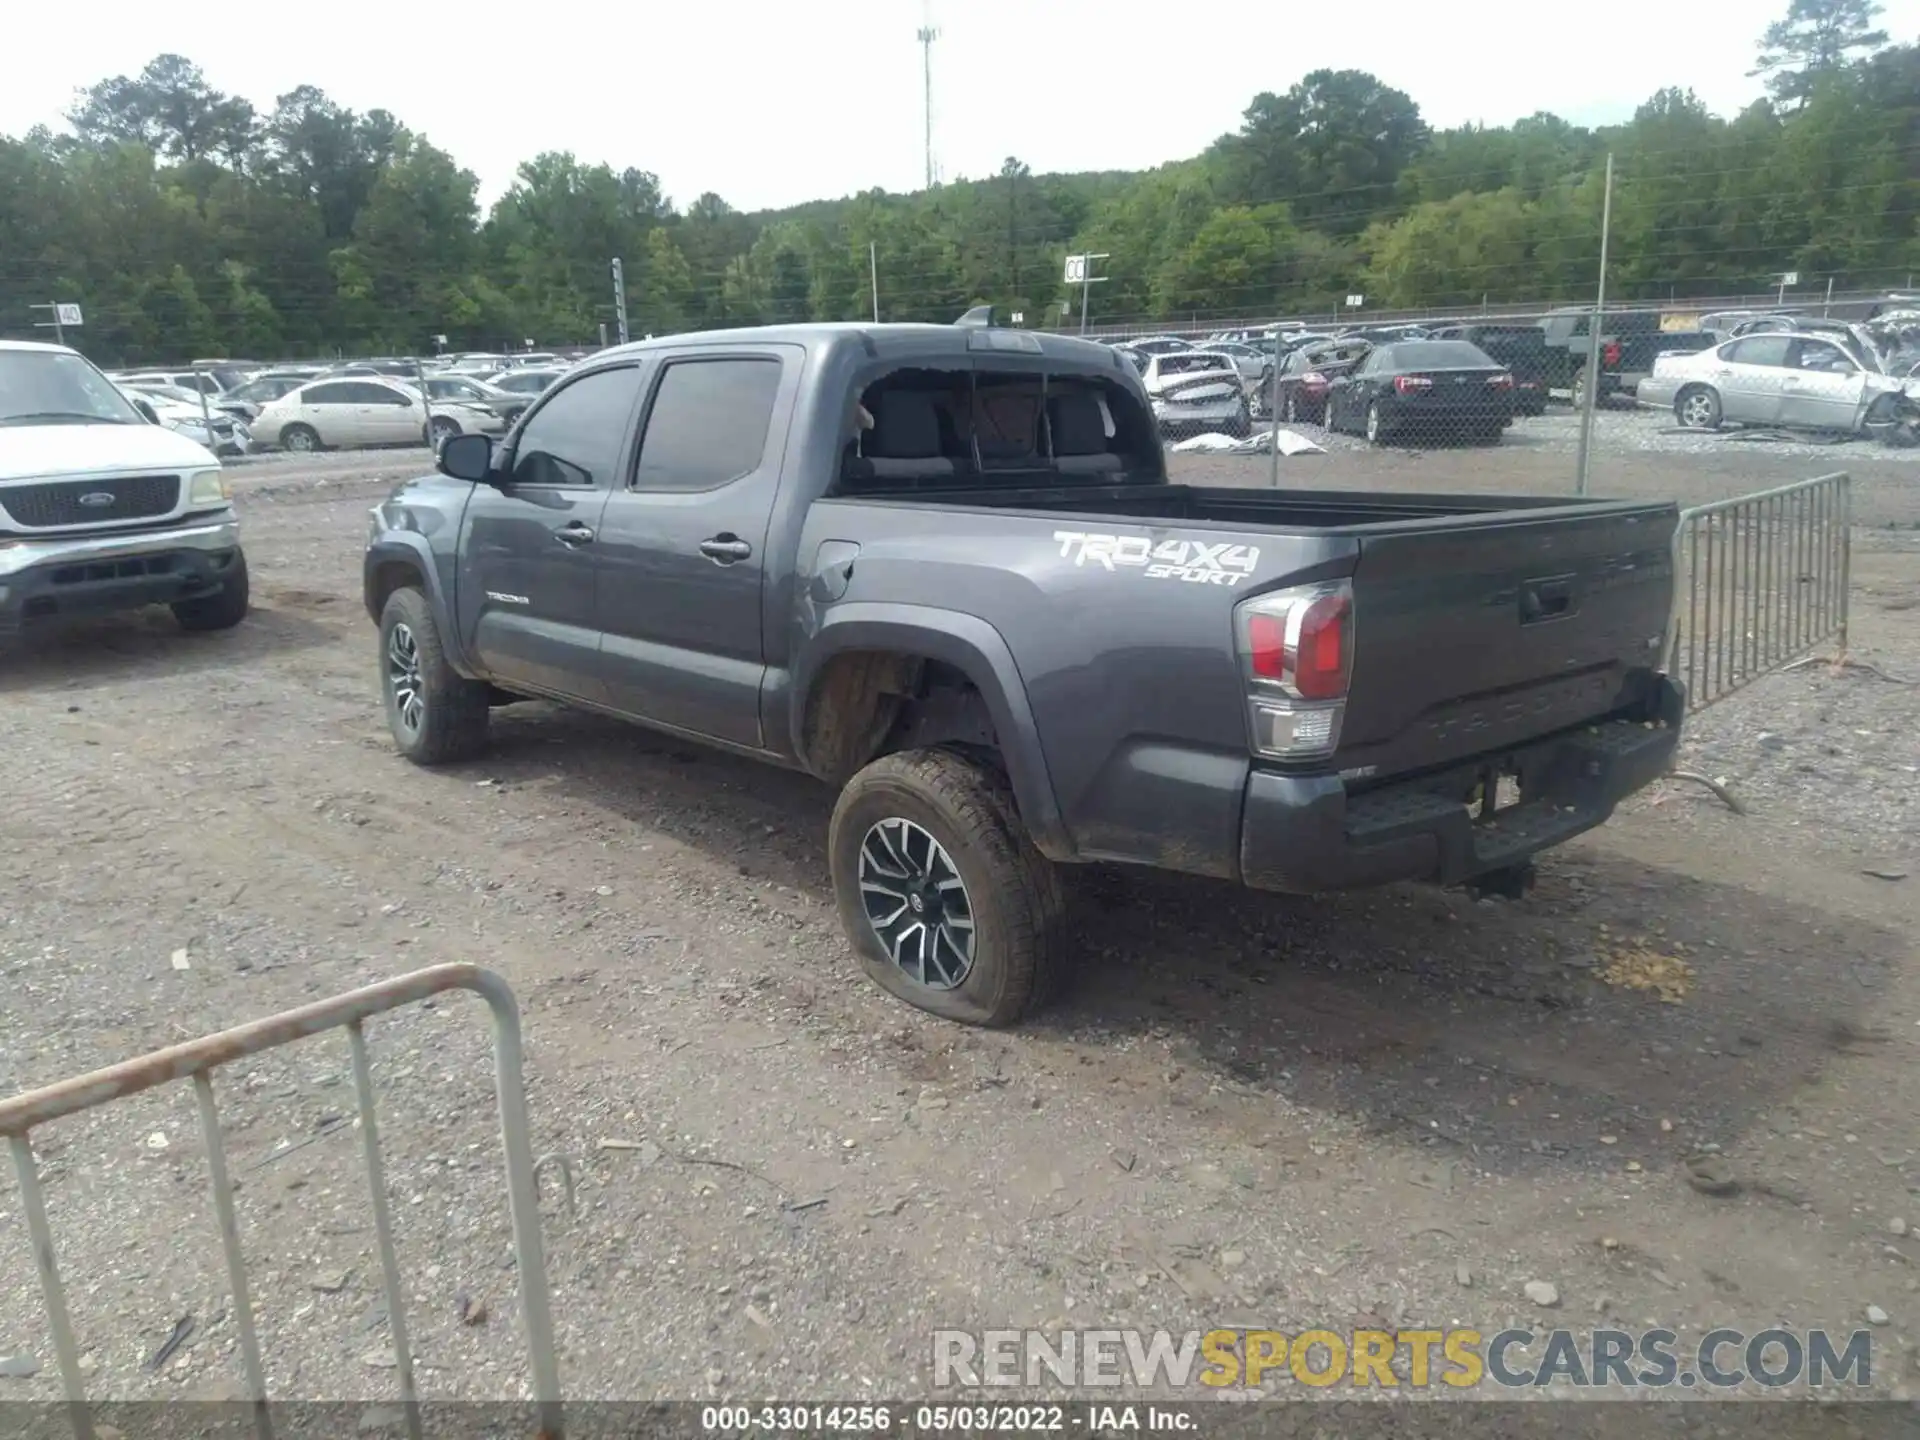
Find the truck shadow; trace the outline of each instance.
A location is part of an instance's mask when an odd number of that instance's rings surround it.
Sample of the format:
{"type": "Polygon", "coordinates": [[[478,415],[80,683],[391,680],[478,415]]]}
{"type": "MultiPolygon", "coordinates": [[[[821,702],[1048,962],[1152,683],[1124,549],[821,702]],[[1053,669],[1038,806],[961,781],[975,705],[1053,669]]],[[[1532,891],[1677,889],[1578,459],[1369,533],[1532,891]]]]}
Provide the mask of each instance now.
{"type": "MultiPolygon", "coordinates": [[[[1137,1067],[1132,1104],[1165,1094],[1169,1057],[1188,1091],[1269,1095],[1357,1122],[1373,1132],[1509,1174],[1569,1165],[1618,1166],[1631,1155],[1650,1170],[1707,1137],[1725,1144],[1836,1060],[1883,1039],[1863,1022],[1903,954],[1900,936],[1854,918],[1631,860],[1592,841],[1546,856],[1538,886],[1524,901],[1481,901],[1416,885],[1321,897],[1279,897],[1185,876],[1105,867],[1068,869],[1075,975],[1064,997],[1029,1021],[1001,1051],[1012,1069],[1078,1051],[1080,1063],[1137,1067]]],[[[502,715],[488,774],[552,773],[556,748],[565,753],[568,797],[698,849],[743,876],[793,888],[830,908],[824,841],[832,795],[811,779],[654,737],[599,718],[527,706],[502,715]]],[[[886,1000],[854,978],[850,958],[841,972],[800,977],[814,1013],[837,1008],[848,1028],[870,1030],[886,1000]]],[[[962,1048],[974,1034],[929,1022],[925,1049],[962,1048]]]]}
{"type": "Polygon", "coordinates": [[[174,675],[227,669],[255,663],[267,655],[336,644],[341,628],[318,617],[337,611],[342,622],[351,623],[362,615],[354,604],[304,592],[259,595],[248,617],[232,631],[196,634],[183,631],[164,607],[39,623],[0,644],[0,694],[98,685],[149,671],[174,675]]]}

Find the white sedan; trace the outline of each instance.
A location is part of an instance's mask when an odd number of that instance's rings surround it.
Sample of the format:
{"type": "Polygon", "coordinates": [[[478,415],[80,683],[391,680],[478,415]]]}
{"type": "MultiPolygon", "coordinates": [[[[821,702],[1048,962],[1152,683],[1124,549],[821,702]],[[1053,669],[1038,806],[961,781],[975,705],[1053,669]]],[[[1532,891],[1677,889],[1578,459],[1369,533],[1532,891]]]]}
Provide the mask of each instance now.
{"type": "Polygon", "coordinates": [[[1640,383],[1635,397],[1641,406],[1672,409],[1681,427],[1713,430],[1724,423],[1856,433],[1873,427],[1897,403],[1893,397],[1903,389],[1920,399],[1920,382],[1903,381],[1883,373],[1871,348],[1832,333],[1753,333],[1697,353],[1659,355],[1651,376],[1640,383]]]}
{"type": "MultiPolygon", "coordinates": [[[[289,451],[308,452],[325,448],[428,444],[430,412],[418,390],[393,380],[355,378],[319,380],[302,386],[265,405],[252,426],[257,439],[289,451]]],[[[436,447],[446,439],[462,433],[500,434],[506,427],[500,416],[478,405],[436,399],[431,406],[431,441],[436,447]]]]}

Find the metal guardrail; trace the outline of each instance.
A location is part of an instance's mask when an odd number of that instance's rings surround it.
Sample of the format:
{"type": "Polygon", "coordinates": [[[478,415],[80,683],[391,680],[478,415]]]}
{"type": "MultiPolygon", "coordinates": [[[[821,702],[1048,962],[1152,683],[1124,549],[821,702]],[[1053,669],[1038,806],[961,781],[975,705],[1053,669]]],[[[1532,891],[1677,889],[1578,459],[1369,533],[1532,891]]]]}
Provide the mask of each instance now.
{"type": "Polygon", "coordinates": [[[1839,473],[1684,510],[1674,540],[1676,590],[1665,668],[1686,686],[1689,712],[1698,711],[1802,657],[1823,642],[1834,639],[1843,658],[1847,648],[1851,505],[1849,476],[1839,473]]]}
{"type": "Polygon", "coordinates": [[[77,1440],[96,1440],[80,1367],[80,1356],[58,1267],[30,1132],[38,1126],[174,1081],[190,1078],[195,1090],[216,1215],[228,1272],[241,1356],[257,1431],[262,1440],[273,1440],[264,1375],[211,1075],[222,1064],[340,1027],[348,1032],[362,1138],[397,1373],[411,1440],[421,1440],[420,1410],[405,1319],[405,1306],[380,1147],[372,1076],[363,1025],[368,1018],[454,989],[470,990],[485,999],[493,1019],[497,1092],[518,1275],[526,1324],[540,1440],[558,1440],[562,1433],[560,1390],[539,1218],[537,1166],[533,1155],[525,1100],[519,1004],[500,975],[470,964],[446,964],[425,969],[14,1096],[0,1102],[0,1132],[10,1146],[68,1409],[77,1440]]]}

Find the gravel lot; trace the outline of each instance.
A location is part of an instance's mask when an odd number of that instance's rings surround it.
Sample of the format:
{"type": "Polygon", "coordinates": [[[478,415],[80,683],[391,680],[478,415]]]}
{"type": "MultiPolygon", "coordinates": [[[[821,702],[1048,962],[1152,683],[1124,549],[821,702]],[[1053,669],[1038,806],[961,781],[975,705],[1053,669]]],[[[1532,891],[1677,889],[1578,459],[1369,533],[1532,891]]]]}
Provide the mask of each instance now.
{"type": "MultiPolygon", "coordinates": [[[[1860,1327],[1876,1306],[1874,1383],[1885,1393],[1920,1385],[1920,1144],[1916,1142],[1920,813],[1920,638],[1910,616],[1920,572],[1914,458],[1871,449],[1667,438],[1658,416],[1605,415],[1594,492],[1710,498],[1847,467],[1858,481],[1853,654],[1880,671],[1814,665],[1766,680],[1696,723],[1688,763],[1733,782],[1752,812],[1738,817],[1692,786],[1659,787],[1596,835],[1547,857],[1537,891],[1512,904],[1417,888],[1299,901],[1148,874],[1089,871],[1071,877],[1087,965],[1069,998],[1017,1033],[967,1032],[904,1010],[859,979],[833,919],[822,842],[830,796],[811,782],[542,705],[506,711],[485,763],[427,774],[390,755],[357,573],[367,507],[423,453],[262,458],[237,468],[258,610],[237,632],[185,637],[162,612],[46,633],[0,661],[0,732],[15,778],[0,872],[0,1087],[25,1087],[442,960],[475,960],[505,974],[524,1005],[535,1149],[570,1159],[577,1206],[549,1185],[544,1234],[570,1398],[922,1395],[934,1327],[1525,1324],[1860,1327]],[[1738,1192],[1700,1194],[1684,1160],[1714,1146],[1738,1192]],[[1550,1311],[1523,1294],[1535,1280],[1558,1288],[1550,1311]]],[[[95,1393],[116,1398],[234,1395],[240,1378],[190,1091],[177,1085],[40,1132],[52,1218],[95,1393]],[[157,1371],[145,1361],[186,1315],[192,1334],[157,1371]]],[[[236,1065],[218,1087],[273,1392],[287,1398],[379,1400],[395,1393],[343,1037],[334,1034],[236,1065]]],[[[370,1026],[387,1162],[425,1391],[448,1398],[519,1397],[526,1375],[481,1006],[461,997],[370,1026]]],[[[1539,490],[1568,484],[1567,416],[1552,415],[1492,451],[1338,453],[1283,461],[1289,484],[1539,490]]],[[[52,1396],[58,1387],[11,1175],[0,1181],[0,1362],[1,1401],[52,1396]]],[[[1214,483],[1267,484],[1267,459],[1180,458],[1177,472],[1214,483]]]]}

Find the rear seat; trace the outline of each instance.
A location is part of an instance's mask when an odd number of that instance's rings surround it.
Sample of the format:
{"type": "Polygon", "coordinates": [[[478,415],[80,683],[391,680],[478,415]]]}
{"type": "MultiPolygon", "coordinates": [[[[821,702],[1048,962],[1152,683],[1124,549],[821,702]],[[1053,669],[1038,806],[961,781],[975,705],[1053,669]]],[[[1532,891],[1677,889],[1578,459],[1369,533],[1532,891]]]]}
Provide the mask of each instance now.
{"type": "Polygon", "coordinates": [[[1085,475],[1117,472],[1124,468],[1123,457],[1108,450],[1104,416],[1098,397],[1084,390],[1060,394],[1049,399],[1047,408],[1055,467],[1061,474],[1085,475]]]}
{"type": "Polygon", "coordinates": [[[848,479],[909,480],[950,478],[959,473],[955,461],[944,454],[938,413],[933,396],[924,390],[884,390],[874,399],[874,427],[864,436],[863,455],[848,462],[848,479]]]}

